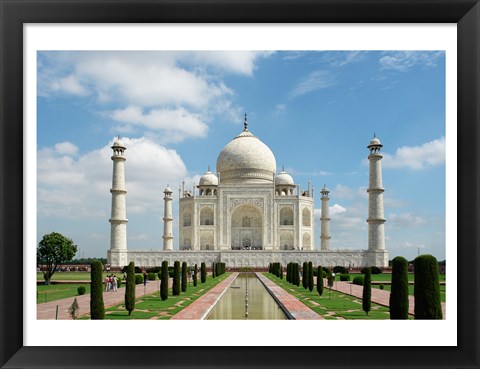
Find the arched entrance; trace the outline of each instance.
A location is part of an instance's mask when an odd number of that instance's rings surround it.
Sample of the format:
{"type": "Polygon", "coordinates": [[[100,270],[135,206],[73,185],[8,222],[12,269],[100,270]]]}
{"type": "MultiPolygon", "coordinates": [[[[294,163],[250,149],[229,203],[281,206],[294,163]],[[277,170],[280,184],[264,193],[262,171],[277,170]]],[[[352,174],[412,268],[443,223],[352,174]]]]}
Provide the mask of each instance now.
{"type": "Polygon", "coordinates": [[[261,250],[263,242],[263,224],[262,213],[260,209],[250,204],[246,204],[238,207],[234,210],[231,216],[231,246],[232,250],[261,250]]]}

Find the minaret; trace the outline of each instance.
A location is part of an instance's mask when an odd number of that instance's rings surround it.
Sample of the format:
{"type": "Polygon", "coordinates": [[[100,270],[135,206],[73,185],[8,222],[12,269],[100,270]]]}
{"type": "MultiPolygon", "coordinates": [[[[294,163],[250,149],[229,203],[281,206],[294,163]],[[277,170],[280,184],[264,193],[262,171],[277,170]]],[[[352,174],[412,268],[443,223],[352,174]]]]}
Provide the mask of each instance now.
{"type": "Polygon", "coordinates": [[[173,251],[173,241],[172,228],[173,224],[172,200],[172,191],[167,184],[167,188],[164,191],[165,196],[164,197],[164,215],[163,219],[164,223],[163,246],[164,251],[173,251]]]}
{"type": "Polygon", "coordinates": [[[369,149],[370,153],[368,157],[369,161],[369,187],[367,190],[369,197],[368,220],[367,218],[368,228],[368,251],[372,251],[385,250],[384,222],[385,223],[384,215],[383,194],[384,190],[382,182],[382,171],[381,160],[383,157],[380,153],[381,149],[383,146],[378,138],[374,134],[374,138],[372,139],[367,147],[369,149]]]}
{"type": "Polygon", "coordinates": [[[330,222],[328,202],[329,198],[328,195],[329,191],[325,184],[321,192],[321,199],[322,203],[321,218],[320,217],[321,223],[321,251],[329,250],[329,243],[331,238],[330,233],[330,222]]]}
{"type": "Polygon", "coordinates": [[[110,191],[112,195],[111,212],[111,217],[109,221],[111,225],[111,231],[110,252],[114,251],[117,253],[116,257],[109,261],[112,264],[116,264],[122,262],[118,258],[120,254],[118,252],[127,250],[127,238],[126,227],[128,221],[126,217],[126,194],[127,192],[125,188],[125,163],[126,159],[124,155],[126,148],[119,136],[111,148],[113,149],[113,154],[111,158],[113,162],[113,166],[112,187],[110,191]]]}

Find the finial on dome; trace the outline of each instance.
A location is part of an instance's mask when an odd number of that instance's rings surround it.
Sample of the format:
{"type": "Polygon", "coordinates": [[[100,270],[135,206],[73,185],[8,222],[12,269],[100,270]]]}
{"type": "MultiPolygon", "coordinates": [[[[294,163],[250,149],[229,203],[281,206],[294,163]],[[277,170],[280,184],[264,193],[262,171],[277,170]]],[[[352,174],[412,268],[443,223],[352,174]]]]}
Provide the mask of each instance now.
{"type": "Polygon", "coordinates": [[[376,138],[376,134],[374,132],[374,138],[376,138]]]}
{"type": "Polygon", "coordinates": [[[118,133],[117,138],[118,136],[118,140],[120,140],[120,135],[118,133]]]}
{"type": "Polygon", "coordinates": [[[284,169],[284,164],[282,164],[282,171],[286,171],[284,169]]]}
{"type": "Polygon", "coordinates": [[[244,131],[248,131],[248,123],[247,118],[247,114],[245,111],[244,120],[244,131]]]}
{"type": "Polygon", "coordinates": [[[209,173],[211,170],[210,169],[210,165],[208,165],[208,169],[209,173]]]}

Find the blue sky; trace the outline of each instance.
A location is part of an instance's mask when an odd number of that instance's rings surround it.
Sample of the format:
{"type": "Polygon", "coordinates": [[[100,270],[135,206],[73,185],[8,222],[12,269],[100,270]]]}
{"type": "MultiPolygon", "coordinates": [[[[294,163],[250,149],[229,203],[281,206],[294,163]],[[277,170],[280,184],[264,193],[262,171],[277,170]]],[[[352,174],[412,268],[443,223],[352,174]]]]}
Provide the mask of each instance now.
{"type": "MultiPolygon", "coordinates": [[[[73,239],[80,249],[78,256],[105,257],[109,246],[110,193],[112,168],[110,145],[119,134],[127,145],[126,180],[127,192],[128,249],[162,249],[163,190],[168,183],[175,191],[174,216],[178,216],[178,187],[184,178],[189,188],[210,166],[214,169],[217,157],[222,148],[243,129],[243,113],[248,113],[249,130],[269,146],[276,158],[278,172],[283,166],[304,189],[310,179],[316,190],[315,243],[319,249],[320,190],[324,183],[330,188],[331,248],[366,249],[367,245],[368,168],[366,147],[375,132],[383,144],[383,180],[385,189],[386,243],[391,258],[401,255],[411,259],[420,253],[431,253],[441,260],[445,259],[445,53],[440,51],[308,51],[268,52],[246,51],[198,52],[38,52],[37,142],[38,214],[37,239],[50,232],[57,231],[73,239]]],[[[178,229],[178,219],[174,219],[174,237],[178,229]]],[[[178,236],[173,247],[178,248],[178,236]]]]}

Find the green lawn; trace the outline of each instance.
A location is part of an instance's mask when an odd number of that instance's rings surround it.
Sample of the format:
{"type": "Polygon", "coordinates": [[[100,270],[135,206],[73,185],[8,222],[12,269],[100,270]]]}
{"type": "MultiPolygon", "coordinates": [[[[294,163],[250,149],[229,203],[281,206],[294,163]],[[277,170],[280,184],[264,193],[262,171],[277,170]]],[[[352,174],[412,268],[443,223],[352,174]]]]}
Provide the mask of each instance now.
{"type": "MultiPolygon", "coordinates": [[[[164,301],[161,300],[158,292],[140,297],[136,300],[135,309],[129,317],[123,303],[106,309],[105,312],[105,320],[112,320],[147,319],[169,319],[174,315],[189,305],[204,294],[213,287],[228,277],[231,273],[226,273],[216,278],[208,276],[206,281],[203,285],[198,279],[197,287],[194,287],[192,282],[188,282],[187,291],[175,296],[172,295],[172,291],[170,288],[168,299],[164,301]]],[[[87,315],[80,319],[90,319],[87,315]]]]}
{"type": "MultiPolygon", "coordinates": [[[[372,280],[373,281],[391,281],[391,273],[383,273],[379,274],[371,274],[372,280]]],[[[350,273],[351,279],[352,280],[357,276],[364,276],[363,274],[359,273],[350,273]]],[[[414,274],[412,273],[408,273],[408,280],[412,282],[414,281],[414,274]]],[[[439,281],[446,281],[446,275],[444,274],[439,274],[439,281]]],[[[339,280],[339,277],[335,279],[339,280]]]]}
{"type": "MultiPolygon", "coordinates": [[[[90,280],[90,272],[55,272],[51,279],[52,281],[65,280],[73,280],[71,281],[80,280],[90,280]]],[[[110,272],[103,272],[103,278],[107,275],[116,274],[119,279],[123,279],[123,273],[118,272],[114,273],[110,272]]],[[[44,280],[42,271],[41,273],[37,273],[37,281],[42,281],[44,280]]]]}
{"type": "MultiPolygon", "coordinates": [[[[440,297],[442,302],[446,302],[446,285],[440,285],[440,297]]],[[[414,295],[414,285],[409,285],[409,295],[414,295]]],[[[387,291],[391,291],[391,286],[389,285],[384,285],[384,287],[383,289],[387,291]]],[[[373,285],[372,283],[372,288],[380,288],[379,285],[373,285]]]]}
{"type": "Polygon", "coordinates": [[[355,319],[389,319],[389,309],[380,305],[372,303],[372,308],[367,316],[362,309],[362,303],[361,299],[334,291],[329,292],[328,288],[324,288],[322,296],[317,295],[316,286],[312,292],[300,286],[298,287],[289,283],[284,279],[280,279],[269,273],[264,273],[265,276],[278,285],[297,298],[310,308],[326,319],[346,319],[350,320],[355,319]]]}
{"type": "Polygon", "coordinates": [[[48,302],[65,298],[71,297],[78,296],[77,288],[82,285],[85,287],[85,294],[90,294],[90,284],[58,284],[56,285],[37,285],[37,304],[42,303],[48,302]]]}

